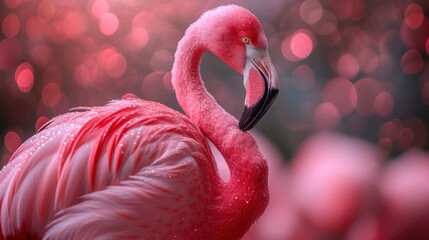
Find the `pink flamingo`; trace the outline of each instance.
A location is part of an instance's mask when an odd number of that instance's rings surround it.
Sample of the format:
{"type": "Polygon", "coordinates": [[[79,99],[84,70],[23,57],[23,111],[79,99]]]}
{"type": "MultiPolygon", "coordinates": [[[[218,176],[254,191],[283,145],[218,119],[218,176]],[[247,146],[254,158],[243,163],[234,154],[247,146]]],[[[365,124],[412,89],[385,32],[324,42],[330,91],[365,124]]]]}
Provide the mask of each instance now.
{"type": "Polygon", "coordinates": [[[217,8],[207,12],[189,27],[178,46],[172,71],[172,81],[178,101],[189,118],[161,104],[135,99],[113,101],[106,106],[90,108],[84,108],[55,118],[34,136],[23,143],[0,173],[0,218],[3,237],[40,237],[50,239],[239,239],[266,208],[268,201],[267,176],[267,164],[251,134],[244,131],[253,127],[271,105],[278,91],[277,75],[266,50],[267,41],[260,24],[255,16],[244,8],[231,5],[217,8]],[[199,66],[202,55],[205,50],[211,51],[237,71],[243,73],[246,90],[245,109],[239,122],[221,108],[206,90],[200,77],[199,66]],[[223,155],[230,169],[231,176],[229,182],[220,180],[206,137],[210,139],[223,155]]]}
{"type": "Polygon", "coordinates": [[[429,239],[429,157],[429,153],[416,149],[411,149],[404,153],[396,159],[387,163],[382,171],[378,185],[380,197],[380,204],[377,221],[378,225],[378,239],[393,239],[397,240],[404,239],[429,239]]]}
{"type": "Polygon", "coordinates": [[[378,172],[379,165],[384,155],[379,149],[367,142],[335,132],[320,132],[307,139],[302,145],[293,160],[291,168],[292,176],[290,180],[293,184],[291,195],[300,214],[316,232],[323,233],[328,236],[338,236],[344,233],[357,217],[369,211],[367,205],[375,191],[374,181],[378,172]]]}
{"type": "MultiPolygon", "coordinates": [[[[368,227],[367,221],[372,214],[372,201],[375,197],[375,184],[380,162],[384,156],[382,152],[374,146],[362,140],[358,139],[335,132],[325,131],[316,133],[304,141],[300,146],[290,165],[280,166],[274,171],[270,171],[269,185],[270,193],[270,203],[266,210],[256,224],[245,235],[245,240],[263,240],[288,239],[310,240],[323,239],[373,239],[367,237],[369,231],[365,229],[365,233],[358,230],[368,227]],[[355,226],[357,221],[361,221],[365,220],[364,226],[355,226]],[[350,233],[352,227],[354,232],[350,233]]],[[[260,145],[261,151],[264,151],[262,143],[260,145]]]]}

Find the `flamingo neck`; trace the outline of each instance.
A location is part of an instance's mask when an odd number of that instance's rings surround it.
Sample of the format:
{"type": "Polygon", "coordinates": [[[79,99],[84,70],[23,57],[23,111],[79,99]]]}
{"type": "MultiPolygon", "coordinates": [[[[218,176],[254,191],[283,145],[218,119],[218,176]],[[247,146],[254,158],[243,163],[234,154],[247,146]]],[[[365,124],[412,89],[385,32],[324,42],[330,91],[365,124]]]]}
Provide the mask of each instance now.
{"type": "MultiPolygon", "coordinates": [[[[231,176],[230,180],[225,183],[220,180],[218,181],[217,202],[217,216],[222,216],[218,223],[224,225],[225,231],[234,235],[228,237],[240,238],[263,212],[268,202],[268,196],[267,179],[268,169],[266,161],[261,154],[255,141],[250,133],[241,131],[238,127],[238,121],[223,109],[208,92],[204,86],[200,74],[199,67],[203,53],[208,49],[200,42],[195,29],[188,29],[184,37],[179,43],[175,56],[175,60],[172,71],[172,82],[178,102],[189,117],[217,147],[224,157],[229,167],[231,176]],[[226,229],[228,225],[232,229],[226,229]]],[[[216,179],[220,179],[217,174],[216,179]]]]}

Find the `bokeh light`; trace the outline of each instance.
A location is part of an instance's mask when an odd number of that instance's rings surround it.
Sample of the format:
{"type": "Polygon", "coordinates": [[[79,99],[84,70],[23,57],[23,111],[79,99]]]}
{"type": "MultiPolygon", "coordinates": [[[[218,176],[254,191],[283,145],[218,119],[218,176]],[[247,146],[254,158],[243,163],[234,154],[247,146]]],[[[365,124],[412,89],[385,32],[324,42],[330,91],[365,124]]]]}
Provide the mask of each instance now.
{"type": "Polygon", "coordinates": [[[42,39],[46,33],[48,26],[46,22],[44,20],[37,16],[32,16],[26,23],[26,33],[30,41],[37,41],[42,39]]]}
{"type": "Polygon", "coordinates": [[[379,93],[376,97],[374,101],[374,108],[377,113],[381,116],[385,116],[389,115],[392,111],[393,110],[394,102],[392,95],[389,93],[384,91],[384,92],[379,93]]]}
{"type": "Polygon", "coordinates": [[[5,4],[11,9],[14,9],[21,4],[22,0],[5,0],[5,4]]]}
{"type": "Polygon", "coordinates": [[[32,88],[34,83],[34,78],[33,69],[32,65],[26,62],[18,66],[15,73],[15,80],[18,87],[21,91],[25,93],[29,92],[32,88]]]}
{"type": "Polygon", "coordinates": [[[304,59],[309,56],[311,52],[313,49],[313,44],[311,39],[307,34],[303,32],[300,32],[293,35],[290,45],[292,53],[298,58],[300,59],[304,59]]]}
{"type": "Polygon", "coordinates": [[[323,99],[332,103],[337,107],[341,114],[344,116],[348,115],[353,112],[356,107],[357,103],[357,94],[355,86],[348,79],[339,77],[331,80],[325,84],[322,94],[323,94],[323,99]]]}
{"type": "Polygon", "coordinates": [[[7,38],[11,38],[15,37],[18,33],[20,29],[20,21],[18,17],[14,14],[8,14],[3,20],[2,25],[2,29],[4,34],[7,38]]]}
{"type": "Polygon", "coordinates": [[[336,127],[338,125],[340,117],[340,112],[336,106],[333,103],[329,102],[324,102],[317,106],[314,112],[314,120],[316,128],[321,129],[319,130],[328,129],[332,129],[336,127]]]}
{"type": "Polygon", "coordinates": [[[359,71],[360,68],[359,63],[355,57],[353,55],[346,53],[340,57],[337,63],[337,70],[339,75],[350,79],[354,79],[357,75],[359,71]]]}
{"type": "Polygon", "coordinates": [[[412,3],[408,5],[405,11],[404,16],[405,24],[411,29],[416,29],[420,27],[425,17],[422,9],[420,5],[416,3],[412,3]]]}
{"type": "Polygon", "coordinates": [[[111,35],[117,31],[118,27],[119,21],[116,15],[112,13],[108,12],[109,13],[105,13],[101,16],[99,26],[101,32],[106,35],[111,35]]]}
{"type": "Polygon", "coordinates": [[[10,131],[6,133],[4,139],[4,144],[7,150],[11,152],[14,152],[21,144],[21,140],[19,136],[16,132],[12,131],[10,131]]]}
{"type": "Polygon", "coordinates": [[[401,63],[403,71],[408,74],[415,74],[419,72],[423,69],[423,60],[420,54],[417,50],[412,49],[404,53],[404,54],[401,59],[401,63]]]}
{"type": "Polygon", "coordinates": [[[87,22],[85,15],[82,14],[77,12],[71,12],[66,15],[62,25],[63,25],[63,31],[67,38],[72,38],[78,36],[79,36],[85,33],[87,29],[87,22]]]}
{"type": "Polygon", "coordinates": [[[312,34],[308,31],[304,29],[301,29],[296,32],[290,37],[284,40],[283,44],[282,45],[282,51],[285,58],[291,61],[297,62],[306,58],[310,55],[313,50],[314,46],[314,43],[312,39],[312,34]]]}
{"type": "Polygon", "coordinates": [[[323,9],[321,3],[317,0],[306,0],[301,4],[300,9],[300,15],[303,21],[308,24],[311,25],[317,23],[321,18],[323,14],[323,9]]]}
{"type": "Polygon", "coordinates": [[[108,13],[110,8],[109,9],[109,4],[104,0],[96,0],[92,5],[91,12],[93,16],[97,18],[100,18],[104,15],[102,14],[108,13]]]}

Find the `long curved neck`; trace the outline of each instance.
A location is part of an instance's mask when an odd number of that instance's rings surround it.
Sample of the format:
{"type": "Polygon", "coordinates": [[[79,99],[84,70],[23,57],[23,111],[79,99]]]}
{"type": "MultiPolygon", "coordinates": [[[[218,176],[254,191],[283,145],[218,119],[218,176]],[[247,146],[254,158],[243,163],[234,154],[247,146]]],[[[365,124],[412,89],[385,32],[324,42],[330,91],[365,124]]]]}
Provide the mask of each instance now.
{"type": "Polygon", "coordinates": [[[207,91],[201,79],[199,68],[202,55],[207,49],[200,41],[197,29],[189,28],[184,37],[179,43],[172,72],[172,83],[176,93],[177,100],[185,112],[200,128],[219,150],[224,157],[230,169],[231,177],[229,182],[219,184],[219,203],[218,213],[224,217],[223,221],[225,228],[229,226],[235,229],[225,230],[238,235],[229,237],[240,237],[263,212],[268,202],[267,176],[268,170],[267,164],[251,134],[238,129],[238,121],[223,109],[207,91]]]}

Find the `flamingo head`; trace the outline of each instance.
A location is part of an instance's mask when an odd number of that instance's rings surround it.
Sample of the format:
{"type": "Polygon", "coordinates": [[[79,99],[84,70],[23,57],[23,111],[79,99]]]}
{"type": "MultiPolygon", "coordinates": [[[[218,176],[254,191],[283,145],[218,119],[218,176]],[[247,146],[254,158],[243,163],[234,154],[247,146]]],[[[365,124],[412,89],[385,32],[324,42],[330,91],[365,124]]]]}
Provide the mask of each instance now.
{"type": "Polygon", "coordinates": [[[207,48],[231,67],[243,75],[246,94],[244,111],[239,122],[239,128],[244,131],[251,129],[257,123],[270,107],[278,93],[278,77],[267,50],[267,40],[264,32],[257,18],[251,12],[244,8],[233,5],[219,7],[205,13],[198,22],[204,25],[199,27],[203,30],[202,40],[207,48]]]}

